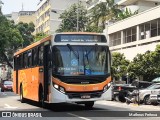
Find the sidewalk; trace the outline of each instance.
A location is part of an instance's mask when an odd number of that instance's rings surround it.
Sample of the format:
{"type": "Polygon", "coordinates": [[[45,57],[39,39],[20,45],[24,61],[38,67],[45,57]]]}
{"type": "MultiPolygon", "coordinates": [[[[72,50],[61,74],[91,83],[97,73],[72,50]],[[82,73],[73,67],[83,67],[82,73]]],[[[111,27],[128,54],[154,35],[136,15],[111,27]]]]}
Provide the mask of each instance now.
{"type": "Polygon", "coordinates": [[[132,103],[128,105],[128,104],[115,101],[98,101],[94,104],[105,105],[110,106],[114,106],[119,107],[126,108],[137,111],[160,111],[160,105],[155,106],[151,105],[147,105],[141,104],[140,105],[132,103]]]}

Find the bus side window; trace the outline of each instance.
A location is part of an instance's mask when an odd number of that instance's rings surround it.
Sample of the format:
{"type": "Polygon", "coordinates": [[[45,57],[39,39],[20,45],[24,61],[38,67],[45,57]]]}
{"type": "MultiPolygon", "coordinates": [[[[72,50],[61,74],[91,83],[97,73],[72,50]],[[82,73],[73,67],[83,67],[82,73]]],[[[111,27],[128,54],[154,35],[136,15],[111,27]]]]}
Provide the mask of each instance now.
{"type": "Polygon", "coordinates": [[[35,57],[34,57],[36,53],[35,54],[35,49],[36,49],[35,47],[32,51],[32,65],[33,67],[36,66],[35,59],[35,57]]]}
{"type": "Polygon", "coordinates": [[[43,64],[43,46],[39,46],[41,47],[38,47],[38,58],[39,56],[38,62],[41,67],[43,64]]]}
{"type": "Polygon", "coordinates": [[[14,58],[14,70],[17,70],[18,65],[17,67],[17,61],[18,57],[16,55],[14,58]]]}
{"type": "Polygon", "coordinates": [[[32,65],[32,51],[30,51],[32,50],[28,51],[28,65],[26,66],[31,67],[32,65]]]}
{"type": "Polygon", "coordinates": [[[38,54],[37,47],[33,49],[32,52],[32,66],[37,66],[38,61],[37,63],[38,54]]]}
{"type": "Polygon", "coordinates": [[[24,68],[27,68],[27,53],[24,53],[23,59],[24,63],[24,68]]]}
{"type": "Polygon", "coordinates": [[[23,67],[23,58],[22,53],[19,57],[19,69],[22,69],[23,67]]]}

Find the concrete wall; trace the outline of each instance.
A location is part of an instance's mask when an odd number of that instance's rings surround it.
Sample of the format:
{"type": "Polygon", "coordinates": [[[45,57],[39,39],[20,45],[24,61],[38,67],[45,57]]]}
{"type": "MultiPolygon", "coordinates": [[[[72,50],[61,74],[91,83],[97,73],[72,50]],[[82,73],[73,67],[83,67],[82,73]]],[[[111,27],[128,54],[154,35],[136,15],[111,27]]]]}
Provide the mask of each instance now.
{"type": "Polygon", "coordinates": [[[153,8],[152,8],[143,12],[128,18],[115,23],[109,26],[108,27],[108,34],[110,34],[124,29],[129,28],[133,26],[135,26],[139,24],[141,24],[145,22],[150,21],[154,19],[156,19],[160,17],[159,10],[160,12],[160,6],[158,6],[153,8]]]}
{"type": "Polygon", "coordinates": [[[151,44],[140,46],[138,46],[130,48],[123,49],[114,51],[112,52],[117,52],[124,53],[124,54],[126,58],[127,59],[131,61],[132,61],[134,57],[138,54],[144,54],[146,51],[151,50],[149,51],[154,51],[156,47],[157,44],[160,44],[160,43],[151,43],[151,44]]]}

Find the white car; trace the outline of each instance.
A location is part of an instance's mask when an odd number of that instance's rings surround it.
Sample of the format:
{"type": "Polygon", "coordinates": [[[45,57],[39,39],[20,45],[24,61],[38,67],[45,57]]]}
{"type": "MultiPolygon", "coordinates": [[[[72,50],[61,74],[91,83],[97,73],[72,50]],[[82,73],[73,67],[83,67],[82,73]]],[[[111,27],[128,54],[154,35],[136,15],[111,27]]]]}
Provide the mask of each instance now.
{"type": "Polygon", "coordinates": [[[145,104],[151,104],[152,103],[153,105],[153,100],[158,97],[155,97],[155,94],[152,93],[158,93],[156,92],[160,91],[160,83],[156,83],[144,89],[140,90],[139,91],[139,97],[140,101],[141,101],[145,104]]]}
{"type": "Polygon", "coordinates": [[[152,91],[151,89],[150,100],[151,104],[155,105],[159,104],[158,99],[160,99],[158,96],[159,94],[160,96],[160,82],[158,85],[157,83],[152,91]]]}

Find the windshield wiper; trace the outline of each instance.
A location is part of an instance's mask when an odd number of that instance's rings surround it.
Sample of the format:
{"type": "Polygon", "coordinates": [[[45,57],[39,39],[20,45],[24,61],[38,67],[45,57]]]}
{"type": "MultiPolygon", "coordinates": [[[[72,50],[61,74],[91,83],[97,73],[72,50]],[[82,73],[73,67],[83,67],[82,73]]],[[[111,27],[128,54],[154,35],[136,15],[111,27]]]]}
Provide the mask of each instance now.
{"type": "Polygon", "coordinates": [[[74,50],[70,44],[67,44],[67,46],[70,50],[71,51],[74,53],[75,57],[79,60],[79,53],[74,50]]]}
{"type": "Polygon", "coordinates": [[[96,48],[97,50],[98,44],[94,44],[96,45],[92,47],[87,53],[87,50],[85,56],[88,56],[93,49],[96,48]]]}

